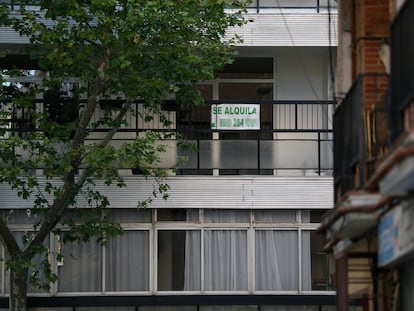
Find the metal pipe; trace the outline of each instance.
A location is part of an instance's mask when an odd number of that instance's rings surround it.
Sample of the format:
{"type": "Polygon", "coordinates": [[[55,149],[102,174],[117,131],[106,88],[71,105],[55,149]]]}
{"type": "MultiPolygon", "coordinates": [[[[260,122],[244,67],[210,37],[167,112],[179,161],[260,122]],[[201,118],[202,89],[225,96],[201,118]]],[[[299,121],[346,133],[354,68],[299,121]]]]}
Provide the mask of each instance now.
{"type": "Polygon", "coordinates": [[[377,185],[380,179],[385,176],[385,175],[394,165],[408,157],[414,156],[414,146],[410,146],[406,147],[402,147],[396,151],[389,157],[377,168],[375,172],[366,183],[366,190],[372,190],[377,188],[377,185]]]}
{"type": "Polygon", "coordinates": [[[328,228],[336,221],[341,217],[349,213],[355,212],[364,213],[370,213],[382,207],[393,200],[396,197],[390,196],[383,196],[378,203],[370,205],[364,205],[356,207],[349,206],[339,207],[341,206],[335,208],[326,214],[327,215],[322,217],[325,219],[329,217],[331,213],[334,215],[330,218],[326,223],[321,223],[321,226],[316,231],[320,233],[325,233],[328,228]]]}

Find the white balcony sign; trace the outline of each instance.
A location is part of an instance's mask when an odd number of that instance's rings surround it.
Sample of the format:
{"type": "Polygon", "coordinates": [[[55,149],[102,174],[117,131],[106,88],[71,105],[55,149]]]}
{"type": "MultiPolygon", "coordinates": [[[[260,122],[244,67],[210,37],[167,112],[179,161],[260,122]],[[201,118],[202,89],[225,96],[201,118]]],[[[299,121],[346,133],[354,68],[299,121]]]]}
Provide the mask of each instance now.
{"type": "Polygon", "coordinates": [[[211,104],[211,129],[222,130],[260,130],[260,104],[211,104]]]}

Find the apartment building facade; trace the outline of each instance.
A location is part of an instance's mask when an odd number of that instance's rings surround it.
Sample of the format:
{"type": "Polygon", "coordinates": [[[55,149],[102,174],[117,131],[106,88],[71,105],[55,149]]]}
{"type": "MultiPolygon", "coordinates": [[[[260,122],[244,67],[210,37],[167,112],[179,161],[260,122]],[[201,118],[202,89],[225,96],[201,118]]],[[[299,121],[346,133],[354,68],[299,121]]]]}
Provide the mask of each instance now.
{"type": "MultiPolygon", "coordinates": [[[[336,6],[334,1],[311,0],[291,1],[256,1],[249,5],[248,16],[253,21],[242,28],[228,30],[240,34],[245,41],[238,46],[234,63],[225,67],[218,80],[201,82],[199,86],[205,100],[205,106],[181,108],[172,101],[165,104],[166,117],[172,122],[166,129],[156,117],[150,123],[133,113],[126,114],[127,125],[118,131],[113,142],[114,146],[147,130],[160,130],[180,133],[195,149],[182,151],[174,139],[163,140],[168,149],[162,156],[162,164],[168,168],[184,155],[187,159],[166,179],[170,187],[168,201],[156,197],[147,209],[137,209],[137,202],[146,198],[152,191],[152,183],[142,176],[138,168],[125,168],[121,173],[125,177],[126,188],[109,188],[97,180],[96,185],[109,199],[113,219],[122,225],[125,233],[102,246],[92,241],[86,244],[64,244],[52,233],[46,242],[51,251],[64,254],[63,262],[51,259],[53,270],[60,278],[47,292],[30,287],[29,306],[41,310],[303,310],[333,310],[335,303],[334,260],[323,250],[324,238],[316,232],[321,216],[333,206],[332,114],[335,108],[332,99],[334,62],[336,47],[336,6]],[[232,114],[251,116],[236,122],[229,118],[232,114]]],[[[32,201],[20,201],[8,187],[0,184],[2,216],[18,236],[31,228],[34,218],[30,212],[32,201]]],[[[15,48],[26,41],[7,29],[0,31],[0,45],[15,48]]],[[[0,307],[6,307],[9,290],[9,275],[2,263],[0,294],[0,307]]],[[[25,66],[29,73],[19,83],[36,81],[36,72],[25,66]]],[[[24,67],[21,56],[9,55],[6,59],[24,67]]],[[[88,137],[91,142],[103,135],[97,131],[88,137]]],[[[144,109],[142,103],[136,102],[135,111],[144,109]]],[[[21,125],[26,113],[19,111],[21,125]]],[[[88,205],[80,199],[78,206],[88,205]]],[[[72,85],[66,85],[68,95],[72,85]]],[[[103,110],[97,109],[97,119],[103,110]]],[[[19,126],[13,125],[16,135],[19,126]]]]}
{"type": "Polygon", "coordinates": [[[337,299],[338,310],[347,310],[351,299],[363,299],[363,310],[411,310],[413,303],[413,259],[412,200],[413,179],[412,174],[412,112],[413,68],[409,59],[412,51],[414,1],[338,1],[339,42],[338,47],[338,89],[343,95],[334,116],[334,162],[335,208],[324,217],[320,229],[330,241],[324,246],[333,252],[336,261],[337,299]]]}

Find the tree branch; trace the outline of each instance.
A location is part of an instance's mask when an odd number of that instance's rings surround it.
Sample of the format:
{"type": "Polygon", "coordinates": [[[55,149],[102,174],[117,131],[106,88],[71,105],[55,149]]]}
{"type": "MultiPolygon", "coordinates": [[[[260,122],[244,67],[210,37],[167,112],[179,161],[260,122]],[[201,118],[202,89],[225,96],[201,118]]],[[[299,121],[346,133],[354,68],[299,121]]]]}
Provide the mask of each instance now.
{"type": "MultiPolygon", "coordinates": [[[[43,241],[49,233],[56,225],[60,220],[71,199],[79,192],[86,180],[87,176],[87,169],[84,169],[75,184],[66,180],[62,194],[62,195],[55,199],[46,216],[39,230],[24,252],[24,254],[29,253],[33,246],[43,242],[43,241]]],[[[112,128],[101,141],[100,146],[104,146],[108,145],[114,135],[118,130],[123,119],[131,104],[128,100],[123,106],[121,110],[118,114],[115,120],[118,126],[112,128]]]]}
{"type": "MultiPolygon", "coordinates": [[[[75,184],[75,172],[81,161],[82,157],[82,153],[78,152],[76,153],[70,162],[72,169],[63,177],[64,183],[61,193],[54,199],[53,203],[46,214],[40,226],[39,230],[24,251],[24,255],[28,255],[33,247],[43,242],[46,237],[59,221],[65,209],[75,196],[79,189],[77,184],[75,184]]],[[[72,144],[72,151],[76,151],[83,144],[88,133],[87,128],[95,111],[99,96],[102,94],[106,77],[105,75],[105,71],[109,63],[110,54],[110,50],[106,48],[101,63],[97,70],[97,77],[92,91],[88,98],[85,110],[79,123],[74,136],[72,144]]]]}
{"type": "Polygon", "coordinates": [[[19,247],[14,236],[12,234],[10,230],[1,217],[0,218],[0,237],[3,243],[6,248],[8,253],[12,256],[19,254],[21,252],[19,247]]]}

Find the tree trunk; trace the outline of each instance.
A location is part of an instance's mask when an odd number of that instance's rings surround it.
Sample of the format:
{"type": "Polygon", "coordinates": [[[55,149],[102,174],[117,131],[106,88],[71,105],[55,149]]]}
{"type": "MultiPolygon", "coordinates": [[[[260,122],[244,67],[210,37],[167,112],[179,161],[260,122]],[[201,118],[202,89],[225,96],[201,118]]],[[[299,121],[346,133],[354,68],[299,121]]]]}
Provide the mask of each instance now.
{"type": "Polygon", "coordinates": [[[26,268],[16,271],[10,271],[11,276],[10,277],[10,289],[9,310],[12,311],[27,311],[27,288],[28,268],[26,268]]]}

